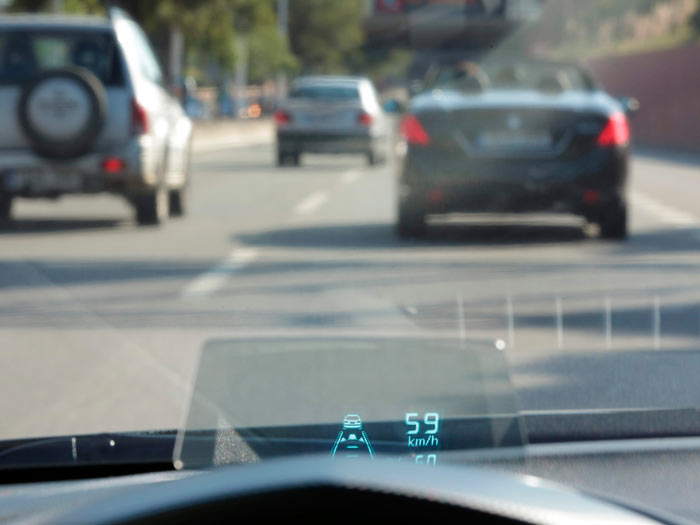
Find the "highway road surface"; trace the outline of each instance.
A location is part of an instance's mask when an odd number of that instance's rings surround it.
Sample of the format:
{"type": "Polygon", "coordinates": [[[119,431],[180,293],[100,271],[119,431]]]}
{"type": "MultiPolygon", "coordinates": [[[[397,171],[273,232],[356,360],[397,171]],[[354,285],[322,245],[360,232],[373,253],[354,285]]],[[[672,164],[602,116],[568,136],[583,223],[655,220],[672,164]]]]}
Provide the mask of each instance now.
{"type": "MultiPolygon", "coordinates": [[[[647,152],[634,154],[630,189],[631,237],[624,243],[597,240],[594,230],[571,218],[454,217],[432,225],[427,239],[400,241],[393,232],[396,194],[390,165],[367,168],[362,157],[304,156],[302,167],[275,167],[271,127],[267,123],[203,126],[195,146],[188,215],[159,227],[137,227],[130,208],[117,197],[66,197],[56,201],[18,201],[15,221],[0,232],[0,438],[91,432],[174,428],[181,425],[200,349],[207,340],[252,335],[322,334],[326,335],[395,334],[420,337],[451,337],[463,341],[485,340],[506,359],[521,411],[700,406],[697,372],[700,368],[700,163],[692,157],[647,152]]],[[[275,388],[261,377],[261,388],[275,388]]]]}

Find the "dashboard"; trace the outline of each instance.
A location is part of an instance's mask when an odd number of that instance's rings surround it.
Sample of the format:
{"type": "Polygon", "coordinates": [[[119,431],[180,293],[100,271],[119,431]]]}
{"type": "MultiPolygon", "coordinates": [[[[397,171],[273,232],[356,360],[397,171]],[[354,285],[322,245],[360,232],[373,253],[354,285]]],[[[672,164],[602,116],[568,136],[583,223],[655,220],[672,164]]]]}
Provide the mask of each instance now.
{"type": "Polygon", "coordinates": [[[75,481],[0,486],[0,523],[184,523],[221,516],[221,512],[236,512],[238,516],[254,520],[322,516],[342,522],[361,519],[462,520],[474,519],[481,523],[691,523],[700,522],[700,505],[695,494],[700,470],[700,438],[626,440],[527,446],[516,453],[512,450],[494,450],[489,453],[441,451],[437,465],[366,460],[330,461],[328,456],[304,456],[292,459],[273,459],[250,465],[224,467],[212,470],[189,470],[75,481]]]}
{"type": "Polygon", "coordinates": [[[456,347],[450,343],[433,344],[428,353],[421,343],[392,340],[305,341],[253,341],[214,341],[203,350],[183,429],[154,435],[76,436],[8,445],[2,456],[18,462],[44,455],[72,462],[84,458],[92,479],[0,484],[0,523],[183,523],[221,520],[221,516],[236,516],[236,520],[288,520],[322,518],[344,523],[364,520],[417,521],[476,521],[480,523],[700,523],[700,503],[695,492],[700,480],[700,438],[700,419],[696,411],[628,411],[620,413],[518,414],[502,355],[491,347],[456,347]],[[174,470],[134,475],[119,475],[118,461],[139,456],[174,466],[174,470]],[[385,382],[386,374],[400,374],[402,381],[385,382]],[[332,380],[323,371],[342,369],[332,380]]]}
{"type": "Polygon", "coordinates": [[[0,523],[185,523],[222,520],[222,516],[236,516],[237,521],[292,520],[323,518],[342,523],[356,522],[363,519],[399,521],[409,520],[452,521],[487,523],[539,523],[544,524],[591,523],[642,524],[670,522],[590,496],[578,490],[527,476],[471,466],[434,466],[380,462],[363,459],[343,462],[330,461],[328,457],[302,458],[273,460],[257,464],[211,470],[135,476],[119,478],[6,487],[0,490],[0,523]]]}

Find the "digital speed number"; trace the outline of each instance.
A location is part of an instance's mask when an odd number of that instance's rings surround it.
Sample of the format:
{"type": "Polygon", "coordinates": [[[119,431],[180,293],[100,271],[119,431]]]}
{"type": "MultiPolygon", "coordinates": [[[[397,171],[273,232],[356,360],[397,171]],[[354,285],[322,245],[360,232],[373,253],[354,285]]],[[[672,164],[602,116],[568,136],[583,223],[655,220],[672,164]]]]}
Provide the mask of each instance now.
{"type": "MultiPolygon", "coordinates": [[[[439,448],[439,439],[438,435],[440,428],[440,417],[438,413],[434,412],[429,412],[422,414],[415,412],[409,412],[405,414],[405,418],[407,445],[410,449],[435,449],[439,448]]],[[[433,453],[416,453],[414,456],[416,463],[423,464],[436,464],[437,460],[437,454],[433,453]]]]}
{"type": "MultiPolygon", "coordinates": [[[[422,419],[422,423],[425,428],[422,432],[427,435],[433,435],[437,434],[439,430],[440,418],[438,413],[434,412],[427,412],[422,419]]],[[[405,413],[405,423],[409,428],[406,433],[408,435],[416,435],[421,433],[421,418],[419,413],[413,412],[405,413]]]]}

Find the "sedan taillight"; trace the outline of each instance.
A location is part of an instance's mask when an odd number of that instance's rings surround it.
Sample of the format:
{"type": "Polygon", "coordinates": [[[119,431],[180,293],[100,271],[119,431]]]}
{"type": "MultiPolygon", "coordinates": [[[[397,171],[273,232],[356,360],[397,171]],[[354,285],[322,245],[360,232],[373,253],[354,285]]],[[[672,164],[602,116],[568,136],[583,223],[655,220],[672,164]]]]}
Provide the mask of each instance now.
{"type": "Polygon", "coordinates": [[[373,122],[373,118],[370,114],[365,112],[361,112],[358,116],[357,121],[360,124],[367,127],[371,126],[372,122],[373,122]]]}
{"type": "Polygon", "coordinates": [[[400,132],[409,144],[422,146],[426,146],[431,142],[428,134],[416,116],[409,114],[404,117],[400,126],[400,132]]]}
{"type": "Polygon", "coordinates": [[[287,124],[291,123],[292,119],[291,115],[283,111],[278,110],[274,112],[274,117],[276,124],[281,125],[287,124]]]}
{"type": "Polygon", "coordinates": [[[597,138],[597,144],[602,147],[624,145],[630,140],[630,130],[627,118],[623,113],[614,113],[609,119],[605,126],[597,138]]]}

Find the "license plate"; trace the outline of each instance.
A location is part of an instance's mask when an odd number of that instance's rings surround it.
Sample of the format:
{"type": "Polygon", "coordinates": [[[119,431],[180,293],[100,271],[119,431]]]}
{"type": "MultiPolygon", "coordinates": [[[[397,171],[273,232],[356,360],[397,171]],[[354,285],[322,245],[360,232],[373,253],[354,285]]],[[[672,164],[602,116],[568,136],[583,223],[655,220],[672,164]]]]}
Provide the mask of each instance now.
{"type": "Polygon", "coordinates": [[[335,115],[334,113],[319,113],[313,116],[313,121],[316,123],[321,124],[325,124],[330,122],[334,119],[335,115]]]}
{"type": "Polygon", "coordinates": [[[552,144],[552,138],[550,134],[544,133],[521,133],[499,132],[485,132],[480,135],[479,144],[482,148],[506,150],[510,149],[521,150],[541,150],[551,148],[552,144]]]}
{"type": "Polygon", "coordinates": [[[25,170],[15,170],[3,173],[3,187],[7,190],[20,192],[21,191],[28,191],[31,193],[45,193],[55,191],[76,191],[80,189],[82,185],[82,180],[78,175],[57,173],[49,170],[36,170],[29,169],[25,170]]]}

